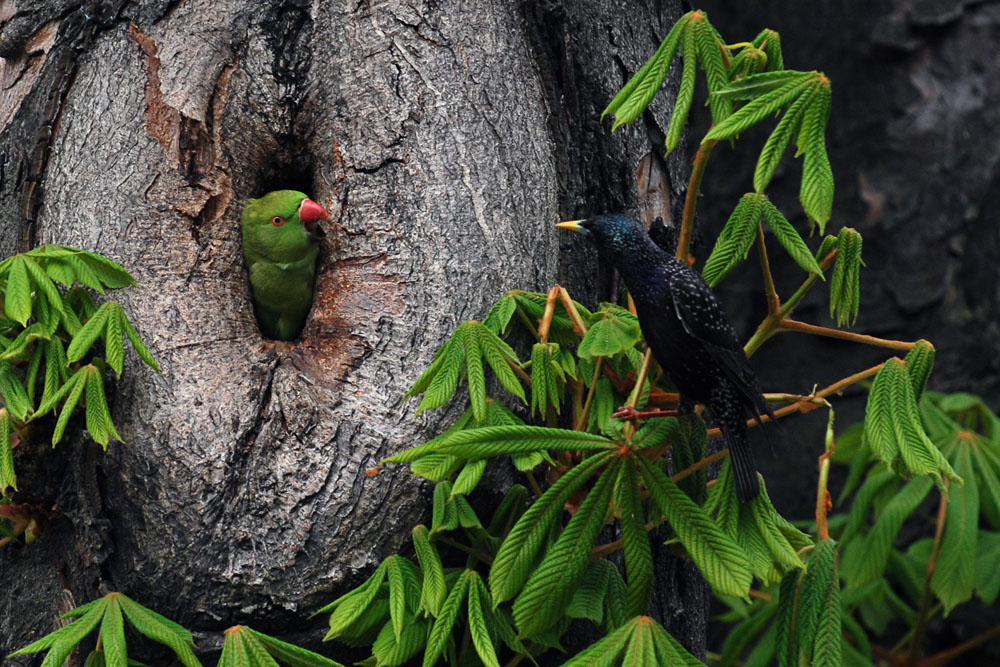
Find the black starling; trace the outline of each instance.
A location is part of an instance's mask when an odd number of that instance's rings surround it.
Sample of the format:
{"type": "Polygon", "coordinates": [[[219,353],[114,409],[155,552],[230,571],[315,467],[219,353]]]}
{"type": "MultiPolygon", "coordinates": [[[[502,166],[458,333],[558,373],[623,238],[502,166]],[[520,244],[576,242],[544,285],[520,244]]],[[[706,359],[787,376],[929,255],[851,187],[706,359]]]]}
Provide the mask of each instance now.
{"type": "Polygon", "coordinates": [[[738,499],[743,502],[753,499],[760,492],[757,474],[747,435],[747,416],[760,420],[763,414],[773,415],[767,405],[757,379],[717,298],[699,274],[686,264],[656,245],[637,221],[624,215],[601,215],[589,219],[558,223],[558,227],[584,234],[594,242],[602,258],[617,269],[634,300],[642,332],[655,358],[671,378],[685,401],[704,403],[723,432],[734,471],[738,499]]]}

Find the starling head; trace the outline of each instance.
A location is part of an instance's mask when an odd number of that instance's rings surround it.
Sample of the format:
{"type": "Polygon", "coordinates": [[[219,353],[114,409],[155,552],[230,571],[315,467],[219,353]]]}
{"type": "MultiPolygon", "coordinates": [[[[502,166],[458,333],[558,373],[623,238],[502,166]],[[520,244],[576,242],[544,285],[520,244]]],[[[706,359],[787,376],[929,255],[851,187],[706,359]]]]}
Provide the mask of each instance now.
{"type": "Polygon", "coordinates": [[[604,259],[620,269],[645,256],[659,251],[639,222],[630,217],[620,214],[605,214],[586,219],[557,223],[557,227],[583,234],[591,239],[604,259]]]}

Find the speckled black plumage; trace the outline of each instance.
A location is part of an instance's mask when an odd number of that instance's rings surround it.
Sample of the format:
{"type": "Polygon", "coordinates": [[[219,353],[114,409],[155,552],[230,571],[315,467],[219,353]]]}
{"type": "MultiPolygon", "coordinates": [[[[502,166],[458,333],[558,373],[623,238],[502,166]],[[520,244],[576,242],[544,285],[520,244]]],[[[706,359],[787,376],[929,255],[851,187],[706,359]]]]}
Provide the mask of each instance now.
{"type": "Polygon", "coordinates": [[[689,266],[655,244],[637,221],[622,215],[603,215],[579,221],[576,230],[585,233],[596,245],[602,258],[617,269],[634,300],[642,332],[655,358],[673,381],[684,399],[704,403],[722,431],[732,460],[738,497],[746,502],[758,495],[759,487],[756,469],[747,436],[746,418],[772,414],[762,395],[758,381],[717,298],[702,278],[689,266]]]}

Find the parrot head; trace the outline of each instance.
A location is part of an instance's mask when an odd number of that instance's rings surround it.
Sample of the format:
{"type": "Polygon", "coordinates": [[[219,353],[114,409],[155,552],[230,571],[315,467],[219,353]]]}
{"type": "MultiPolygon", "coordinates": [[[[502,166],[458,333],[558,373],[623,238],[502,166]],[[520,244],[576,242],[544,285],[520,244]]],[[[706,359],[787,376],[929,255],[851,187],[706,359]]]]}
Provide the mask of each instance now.
{"type": "Polygon", "coordinates": [[[318,223],[329,218],[327,210],[301,192],[290,190],[280,190],[271,192],[258,199],[250,199],[242,212],[242,223],[244,242],[265,258],[275,262],[285,262],[298,260],[311,250],[325,233],[318,223]]]}

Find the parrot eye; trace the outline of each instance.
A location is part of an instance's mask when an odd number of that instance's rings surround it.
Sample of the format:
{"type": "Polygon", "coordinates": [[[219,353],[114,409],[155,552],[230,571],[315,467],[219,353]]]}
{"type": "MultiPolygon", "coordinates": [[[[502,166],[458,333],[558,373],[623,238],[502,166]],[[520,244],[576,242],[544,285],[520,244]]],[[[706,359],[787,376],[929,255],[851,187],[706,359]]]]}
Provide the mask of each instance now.
{"type": "Polygon", "coordinates": [[[285,219],[279,216],[274,216],[271,220],[271,224],[276,227],[280,227],[285,223],[285,219]]]}

